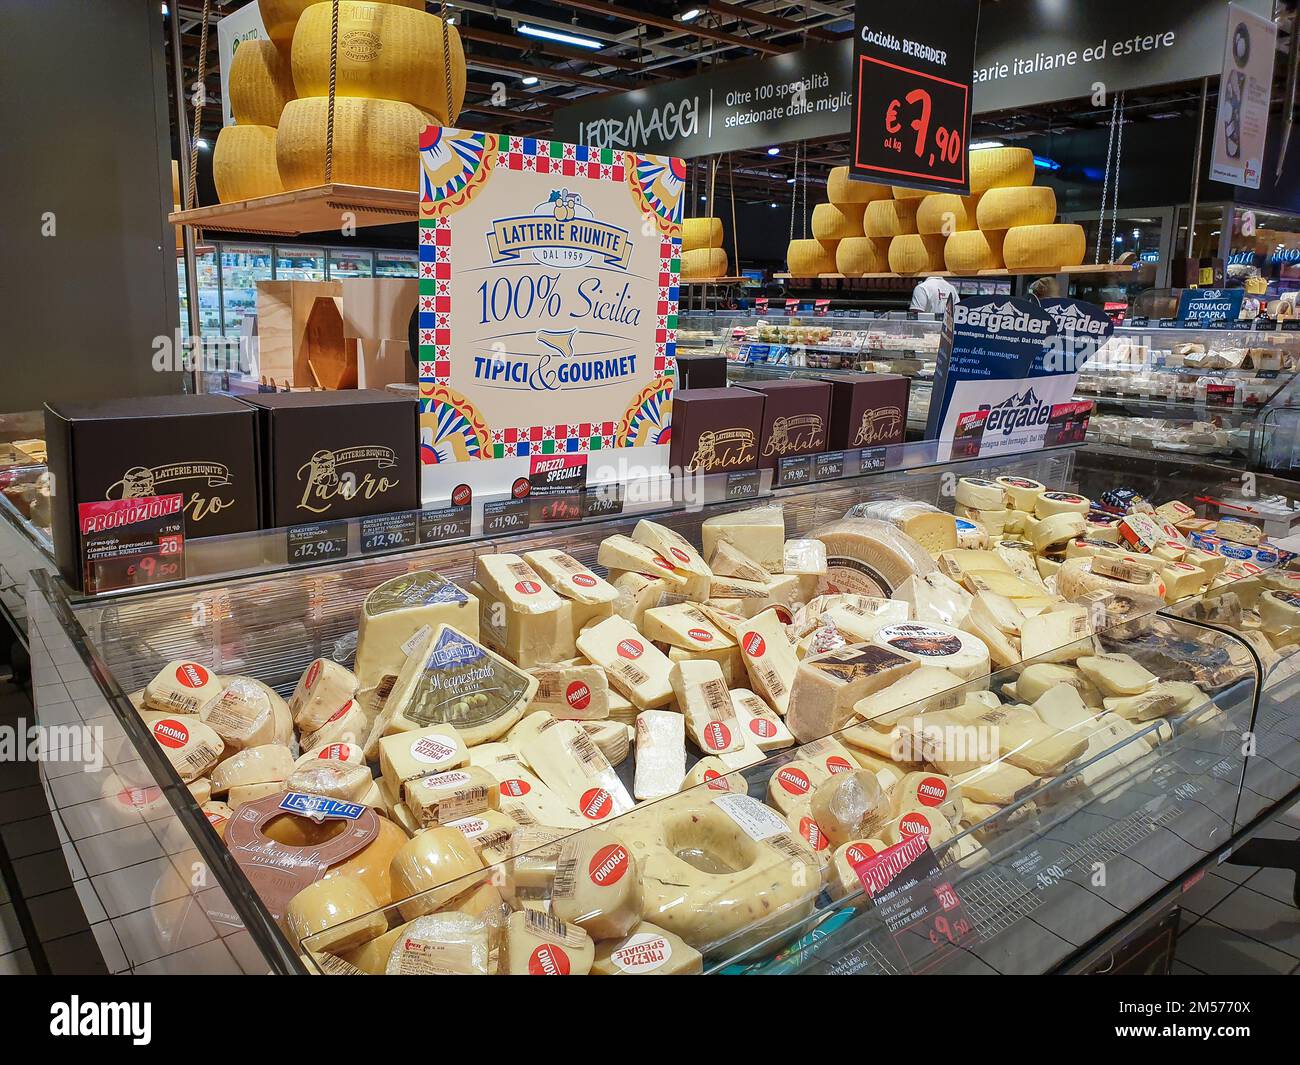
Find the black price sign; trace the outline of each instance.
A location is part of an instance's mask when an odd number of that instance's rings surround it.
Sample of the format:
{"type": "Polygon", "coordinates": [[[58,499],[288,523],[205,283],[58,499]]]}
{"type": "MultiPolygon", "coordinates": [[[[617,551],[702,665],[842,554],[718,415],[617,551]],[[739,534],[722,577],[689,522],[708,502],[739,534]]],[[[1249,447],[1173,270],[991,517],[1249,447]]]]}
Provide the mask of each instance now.
{"type": "Polygon", "coordinates": [[[859,453],[859,473],[871,473],[883,471],[886,467],[887,448],[882,447],[862,449],[859,453]]]}
{"type": "Polygon", "coordinates": [[[420,513],[415,511],[363,517],[360,521],[360,550],[363,555],[416,546],[420,543],[419,529],[420,513]]]}
{"type": "Polygon", "coordinates": [[[807,455],[782,457],[779,461],[778,468],[778,482],[781,487],[809,483],[812,479],[812,455],[807,455]]]}
{"type": "Polygon", "coordinates": [[[757,498],[760,494],[761,476],[759,469],[730,471],[726,474],[725,499],[729,501],[757,498]]]}
{"type": "Polygon", "coordinates": [[[978,0],[953,0],[944,6],[944,19],[935,19],[930,9],[916,4],[893,9],[872,0],[856,0],[853,80],[854,142],[852,173],[855,178],[933,191],[969,193],[968,150],[975,43],[979,9],[978,0]]]}
{"type": "Polygon", "coordinates": [[[503,500],[485,502],[483,510],[483,534],[486,536],[525,531],[530,527],[530,499],[525,495],[523,498],[511,498],[503,500]]]}
{"type": "Polygon", "coordinates": [[[815,455],[813,477],[818,481],[842,479],[844,471],[844,452],[829,452],[815,455]]]}
{"type": "Polygon", "coordinates": [[[317,523],[291,527],[286,530],[286,556],[288,564],[293,565],[341,559],[348,555],[348,527],[345,521],[317,523]]]}
{"type": "Polygon", "coordinates": [[[472,511],[469,505],[452,506],[421,512],[419,526],[420,543],[439,542],[470,537],[472,529],[472,511]]]}
{"type": "Polygon", "coordinates": [[[622,514],[625,499],[621,483],[588,488],[582,499],[582,514],[583,518],[601,517],[622,514]]]}

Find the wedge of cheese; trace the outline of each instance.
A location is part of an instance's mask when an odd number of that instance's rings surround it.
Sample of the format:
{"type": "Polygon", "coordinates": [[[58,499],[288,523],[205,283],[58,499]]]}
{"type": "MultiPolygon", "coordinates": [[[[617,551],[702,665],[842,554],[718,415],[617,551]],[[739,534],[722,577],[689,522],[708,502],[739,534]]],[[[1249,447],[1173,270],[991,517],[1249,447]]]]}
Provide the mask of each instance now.
{"type": "Polygon", "coordinates": [[[774,609],[758,615],[737,628],[735,637],[751,683],[751,688],[764,698],[778,714],[784,715],[789,705],[796,671],[799,665],[794,647],[786,635],[785,627],[774,609]]]}
{"type": "Polygon", "coordinates": [[[604,668],[610,684],[640,709],[659,708],[668,705],[673,695],[670,678],[673,663],[638,630],[624,618],[615,615],[582,632],[577,639],[577,648],[586,658],[604,668]]]}
{"type": "Polygon", "coordinates": [[[887,648],[868,645],[850,645],[832,651],[811,656],[798,663],[785,722],[793,735],[804,742],[837,733],[856,718],[855,705],[871,693],[884,689],[917,667],[917,662],[887,648]]]}
{"type": "Polygon", "coordinates": [[[616,601],[620,593],[612,585],[568,554],[558,549],[542,549],[524,553],[524,560],[539,574],[557,594],[574,601],[590,605],[616,601]]]}
{"type": "Polygon", "coordinates": [[[705,660],[675,663],[670,678],[677,704],[684,716],[686,732],[703,753],[719,756],[746,746],[746,739],[734,710],[728,689],[719,666],[713,662],[705,660]]]}

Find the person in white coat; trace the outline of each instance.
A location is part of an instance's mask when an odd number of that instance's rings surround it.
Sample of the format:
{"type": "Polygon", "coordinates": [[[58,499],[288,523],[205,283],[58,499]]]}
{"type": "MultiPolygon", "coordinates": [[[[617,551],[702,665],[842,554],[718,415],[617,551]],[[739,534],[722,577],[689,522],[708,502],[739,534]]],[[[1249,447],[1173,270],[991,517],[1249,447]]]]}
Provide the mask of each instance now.
{"type": "Polygon", "coordinates": [[[955,303],[961,300],[956,288],[946,279],[938,277],[927,277],[920,281],[913,290],[910,309],[922,312],[943,313],[949,301],[955,303]]]}

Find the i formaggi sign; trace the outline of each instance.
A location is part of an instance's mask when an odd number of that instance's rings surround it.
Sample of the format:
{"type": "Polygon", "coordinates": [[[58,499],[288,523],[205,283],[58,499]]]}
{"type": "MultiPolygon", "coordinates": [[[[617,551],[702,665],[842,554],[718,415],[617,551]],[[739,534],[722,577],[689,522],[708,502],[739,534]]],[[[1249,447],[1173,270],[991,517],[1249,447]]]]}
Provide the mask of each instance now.
{"type": "Polygon", "coordinates": [[[593,466],[634,450],[640,464],[666,466],[673,384],[684,166],[681,160],[530,138],[429,126],[422,136],[419,310],[421,442],[426,501],[440,493],[428,489],[444,469],[454,479],[465,480],[468,460],[496,459],[491,474],[508,484],[541,455],[586,455],[593,466]]]}
{"type": "Polygon", "coordinates": [[[1079,368],[1109,339],[1114,326],[1098,307],[1073,299],[1049,299],[1039,304],[1019,298],[983,296],[969,298],[954,305],[947,315],[938,355],[926,437],[938,440],[940,460],[1022,452],[1082,441],[1092,404],[1073,401],[1079,368]]]}

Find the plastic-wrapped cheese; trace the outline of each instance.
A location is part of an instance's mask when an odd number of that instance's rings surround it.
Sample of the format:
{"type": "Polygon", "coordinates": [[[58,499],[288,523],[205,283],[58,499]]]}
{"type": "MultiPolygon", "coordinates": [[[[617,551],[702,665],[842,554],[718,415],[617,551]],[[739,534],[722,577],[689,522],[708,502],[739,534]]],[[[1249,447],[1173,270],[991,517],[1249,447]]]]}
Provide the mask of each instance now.
{"type": "Polygon", "coordinates": [[[313,733],[358,693],[358,679],[350,670],[328,659],[318,658],[311,663],[302,675],[288,703],[295,725],[304,733],[313,733]]]}
{"type": "Polygon", "coordinates": [[[143,705],[152,710],[169,713],[197,714],[202,706],[220,692],[222,687],[221,679],[201,664],[185,660],[176,660],[168,663],[146,686],[143,693],[143,705]]]}
{"type": "Polygon", "coordinates": [[[449,900],[472,886],[467,877],[483,869],[483,863],[471,845],[460,832],[450,827],[440,826],[426,829],[407,841],[393,856],[390,866],[394,900],[401,901],[400,911],[407,920],[436,911],[449,900]]]}
{"type": "Polygon", "coordinates": [[[598,975],[697,975],[703,972],[703,960],[701,954],[679,937],[647,922],[640,922],[624,937],[605,940],[597,944],[592,973],[598,975]]]}
{"type": "Polygon", "coordinates": [[[235,786],[286,780],[294,770],[295,765],[293,756],[289,748],[278,744],[266,744],[243,748],[223,761],[211,772],[211,783],[212,793],[219,796],[235,786]]]}
{"type": "Polygon", "coordinates": [[[942,668],[965,680],[987,676],[990,668],[989,649],[983,642],[971,634],[950,627],[909,622],[879,630],[872,641],[876,646],[887,649],[905,658],[927,666],[942,668]]]}
{"type": "Polygon", "coordinates": [[[1016,476],[998,476],[994,482],[1002,489],[1013,510],[1032,511],[1039,497],[1047,491],[1043,484],[1032,479],[1016,476]]]}
{"type": "Polygon", "coordinates": [[[1082,537],[1086,529],[1085,519],[1081,513],[1067,511],[1053,514],[1038,521],[1029,535],[1035,551],[1044,552],[1070,540],[1082,537]]]}
{"type": "Polygon", "coordinates": [[[1078,660],[1078,668],[1106,695],[1117,696],[1138,695],[1148,690],[1157,683],[1158,678],[1129,655],[1120,653],[1111,653],[1103,655],[1083,657],[1078,660]]]}
{"type": "Polygon", "coordinates": [[[681,790],[685,775],[685,721],[682,714],[666,710],[646,710],[638,714],[636,729],[637,741],[633,795],[639,801],[660,798],[681,790]]]}
{"type": "Polygon", "coordinates": [[[611,833],[600,829],[589,829],[567,838],[561,845],[551,897],[551,910],[560,920],[580,926],[597,940],[625,936],[641,920],[642,900],[638,865],[630,849],[611,833]]]}
{"type": "Polygon", "coordinates": [[[1082,515],[1087,515],[1091,507],[1091,501],[1080,495],[1062,492],[1043,492],[1034,499],[1034,515],[1040,519],[1063,513],[1076,513],[1082,515]]]}
{"type": "Polygon", "coordinates": [[[378,745],[381,774],[396,791],[403,798],[407,782],[432,773],[458,768],[469,761],[466,746],[454,726],[445,723],[383,737],[378,745]]]}
{"type": "Polygon", "coordinates": [[[1163,579],[1154,571],[1150,572],[1149,579],[1144,583],[1136,583],[1102,575],[1093,571],[1093,564],[1098,556],[1069,558],[1062,564],[1056,574],[1057,593],[1066,600],[1075,600],[1095,592],[1109,592],[1122,595],[1142,595],[1162,600],[1165,596],[1165,585],[1163,579]]]}
{"type": "Polygon", "coordinates": [[[623,617],[615,616],[604,620],[581,633],[576,640],[578,650],[590,660],[605,669],[610,684],[641,709],[665,707],[672,697],[671,676],[672,662],[623,617]]]}
{"type": "Polygon", "coordinates": [[[687,733],[700,749],[708,754],[720,755],[744,747],[745,738],[733,708],[729,691],[720,667],[712,660],[677,662],[672,667],[671,680],[677,704],[684,718],[687,733]]]}
{"type": "Polygon", "coordinates": [[[786,720],[787,727],[796,738],[805,742],[834,734],[854,719],[856,704],[865,697],[888,686],[916,668],[911,659],[900,653],[880,646],[851,645],[806,658],[797,667],[786,720]]]}
{"type": "Polygon", "coordinates": [[[595,954],[594,943],[586,931],[575,925],[567,924],[548,914],[533,909],[525,909],[511,914],[506,923],[503,953],[504,959],[500,972],[506,975],[587,975],[591,970],[595,954]]]}
{"type": "Polygon", "coordinates": [[[753,690],[763,697],[778,714],[785,715],[791,700],[791,693],[798,664],[794,648],[787,637],[784,626],[775,610],[768,610],[750,619],[738,629],[736,638],[753,690]]]}
{"type": "Polygon", "coordinates": [[[386,975],[489,975],[491,947],[488,926],[481,918],[453,911],[423,915],[410,921],[395,941],[385,969],[386,975]]]}
{"type": "Polygon", "coordinates": [[[617,601],[619,591],[602,578],[568,554],[557,549],[543,549],[525,553],[524,560],[543,577],[558,594],[578,602],[591,605],[617,601]]]}
{"type": "Polygon", "coordinates": [[[913,575],[923,576],[936,571],[936,564],[922,546],[887,523],[867,518],[845,518],[817,530],[811,535],[825,543],[827,554],[827,572],[818,589],[822,593],[848,592],[883,598],[892,598],[893,591],[913,575]]]}
{"type": "Polygon", "coordinates": [[[964,477],[957,481],[955,497],[958,504],[980,510],[1000,510],[1006,506],[1006,495],[1002,486],[996,482],[984,478],[964,477]]]}
{"type": "Polygon", "coordinates": [[[206,774],[215,766],[224,749],[223,739],[194,715],[164,713],[146,710],[141,714],[152,735],[184,783],[206,774]]]}
{"type": "Polygon", "coordinates": [[[854,704],[853,711],[856,716],[876,728],[887,728],[904,717],[947,708],[958,704],[964,679],[949,670],[936,667],[922,666],[909,673],[901,676],[887,687],[865,696],[854,704]]]}
{"type": "Polygon", "coordinates": [[[874,773],[862,769],[831,777],[817,786],[810,799],[810,812],[832,846],[838,846],[853,839],[873,835],[883,824],[890,812],[890,802],[882,790],[874,773]]]}
{"type": "Polygon", "coordinates": [[[758,507],[709,517],[702,523],[700,532],[703,558],[710,562],[718,543],[726,541],[772,573],[782,573],[785,535],[784,515],[781,506],[758,507]]]}
{"type": "Polygon", "coordinates": [[[336,951],[353,948],[384,933],[387,927],[386,919],[377,901],[361,880],[350,875],[338,875],[309,884],[290,899],[285,910],[285,925],[294,942],[300,942],[311,935],[313,949],[336,951]],[[345,923],[346,928],[333,932],[328,931],[345,923]]]}

